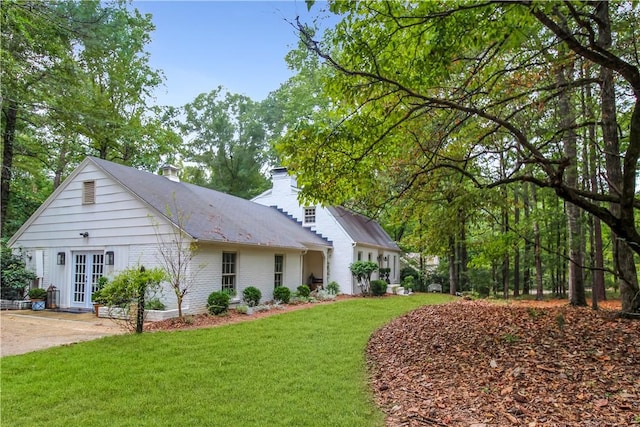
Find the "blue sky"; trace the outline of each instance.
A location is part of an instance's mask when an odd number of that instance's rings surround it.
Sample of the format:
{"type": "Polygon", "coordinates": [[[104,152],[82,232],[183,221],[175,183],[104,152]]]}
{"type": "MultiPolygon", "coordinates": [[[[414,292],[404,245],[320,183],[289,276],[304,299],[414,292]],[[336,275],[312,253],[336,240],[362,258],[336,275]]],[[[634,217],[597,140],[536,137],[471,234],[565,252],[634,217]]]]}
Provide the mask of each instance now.
{"type": "Polygon", "coordinates": [[[284,60],[285,55],[297,45],[297,35],[290,22],[295,22],[296,16],[300,16],[301,22],[311,23],[316,16],[325,15],[326,3],[317,2],[309,13],[304,0],[275,1],[161,1],[137,0],[132,3],[141,13],[150,13],[157,29],[151,34],[152,42],[147,48],[151,56],[151,66],[165,72],[165,86],[156,92],[157,104],[180,106],[192,101],[199,93],[208,92],[221,85],[231,92],[243,94],[257,101],[261,100],[293,74],[284,60]]]}

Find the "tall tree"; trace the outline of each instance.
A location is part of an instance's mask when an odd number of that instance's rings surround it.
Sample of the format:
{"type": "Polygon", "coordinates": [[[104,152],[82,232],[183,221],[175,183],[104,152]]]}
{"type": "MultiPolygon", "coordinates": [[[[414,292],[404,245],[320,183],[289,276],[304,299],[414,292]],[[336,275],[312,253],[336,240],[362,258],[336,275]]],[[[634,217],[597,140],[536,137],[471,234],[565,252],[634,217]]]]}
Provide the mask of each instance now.
{"type": "MultiPolygon", "coordinates": [[[[640,148],[640,75],[634,55],[631,30],[622,26],[631,17],[638,19],[638,5],[619,6],[612,13],[619,43],[611,48],[598,44],[596,38],[601,20],[594,15],[601,3],[540,2],[428,3],[364,2],[331,2],[331,10],[344,16],[333,37],[323,42],[307,37],[307,46],[335,71],[327,91],[335,107],[332,113],[316,117],[312,125],[291,135],[283,151],[286,162],[303,175],[304,195],[327,201],[361,197],[382,176],[392,176],[387,166],[395,162],[385,159],[415,155],[409,144],[409,131],[427,120],[442,123],[443,133],[431,132],[429,136],[433,143],[419,155],[430,160],[430,171],[441,168],[457,170],[480,188],[490,188],[520,181],[551,189],[561,199],[600,219],[618,235],[620,244],[640,255],[640,237],[634,215],[640,203],[635,196],[635,179],[640,148]],[[563,152],[562,137],[573,125],[561,121],[558,112],[558,98],[567,90],[594,83],[592,79],[570,79],[561,87],[556,82],[555,71],[568,57],[556,54],[560,46],[584,60],[609,70],[618,76],[621,85],[632,93],[634,101],[623,114],[629,116],[628,145],[611,153],[622,159],[623,178],[617,192],[588,191],[566,179],[571,160],[563,152]],[[516,156],[503,176],[496,170],[499,152],[512,152],[516,156]],[[462,155],[455,158],[443,155],[454,144],[462,155]],[[485,166],[472,172],[465,166],[471,161],[485,166]],[[620,207],[619,212],[602,204],[610,203],[620,207]]],[[[637,285],[626,281],[622,310],[638,312],[637,285]]],[[[409,185],[426,169],[415,169],[401,179],[409,185]]],[[[564,269],[557,267],[556,281],[560,289],[564,269]]]]}
{"type": "Polygon", "coordinates": [[[0,100],[2,111],[1,119],[2,133],[2,167],[0,199],[1,215],[0,220],[2,231],[6,231],[5,227],[10,200],[12,183],[15,175],[15,165],[20,163],[18,156],[27,155],[38,146],[31,145],[33,133],[29,127],[33,125],[38,126],[47,101],[55,94],[56,89],[70,82],[66,74],[71,48],[71,34],[66,30],[65,8],[58,3],[26,2],[9,0],[2,3],[0,10],[0,27],[2,39],[0,61],[1,96],[0,100]]]}
{"type": "MultiPolygon", "coordinates": [[[[153,27],[150,16],[143,16],[126,1],[100,2],[96,0],[76,1],[9,1],[2,4],[2,94],[3,165],[2,170],[2,224],[4,233],[16,231],[3,226],[8,222],[19,225],[34,211],[11,208],[24,205],[21,200],[29,195],[12,192],[16,177],[30,175],[33,183],[41,183],[41,177],[54,176],[54,188],[88,154],[136,166],[154,169],[159,165],[161,155],[172,151],[179,142],[177,136],[160,121],[161,109],[151,105],[151,91],[162,82],[162,74],[149,66],[149,57],[145,50],[153,27]],[[20,217],[8,218],[7,212],[20,217]]],[[[43,187],[35,190],[45,198],[51,187],[43,187]]]]}
{"type": "Polygon", "coordinates": [[[194,162],[207,173],[200,177],[208,187],[244,198],[251,198],[268,188],[268,181],[264,173],[269,164],[269,149],[266,126],[259,112],[259,104],[245,96],[226,92],[221,86],[210,92],[198,95],[195,100],[184,107],[185,117],[182,126],[187,142],[184,147],[184,160],[194,162]]]}
{"type": "MultiPolygon", "coordinates": [[[[557,84],[560,89],[560,94],[558,98],[558,113],[561,117],[560,122],[561,129],[565,129],[563,140],[563,154],[569,161],[565,174],[567,184],[574,188],[578,188],[578,159],[577,142],[578,136],[575,131],[576,121],[570,91],[561,89],[569,86],[569,81],[572,77],[574,63],[568,60],[563,66],[557,68],[557,84]]],[[[568,227],[569,263],[569,300],[572,305],[586,306],[586,300],[584,286],[582,247],[582,230],[580,220],[581,210],[569,201],[565,207],[567,214],[568,227]]]]}

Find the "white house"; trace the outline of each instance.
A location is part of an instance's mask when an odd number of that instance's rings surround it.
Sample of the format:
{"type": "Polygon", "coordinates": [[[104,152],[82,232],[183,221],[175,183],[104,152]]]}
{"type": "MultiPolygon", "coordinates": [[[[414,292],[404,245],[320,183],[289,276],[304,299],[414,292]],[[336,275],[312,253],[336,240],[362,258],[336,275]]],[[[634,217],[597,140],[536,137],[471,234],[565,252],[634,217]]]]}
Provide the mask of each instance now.
{"type": "MultiPolygon", "coordinates": [[[[294,176],[289,175],[286,168],[277,168],[272,171],[272,188],[251,200],[262,205],[276,207],[299,222],[304,227],[328,239],[333,244],[321,271],[315,268],[308,268],[307,271],[312,271],[317,280],[326,284],[333,280],[339,284],[342,292],[348,294],[355,294],[361,292],[350,272],[349,265],[357,260],[378,262],[379,267],[391,269],[388,280],[392,283],[400,283],[400,257],[402,252],[397,245],[376,221],[339,206],[325,207],[314,205],[302,206],[298,200],[299,189],[294,176]]],[[[317,251],[316,256],[325,255],[317,251]]],[[[316,262],[311,256],[309,260],[316,262]]]]}
{"type": "MultiPolygon", "coordinates": [[[[174,169],[166,168],[164,177],[100,159],[89,157],[63,182],[7,243],[12,248],[22,248],[27,255],[27,264],[38,276],[40,287],[56,286],[60,293],[59,307],[69,309],[90,310],[91,296],[99,277],[112,275],[128,267],[162,267],[159,254],[159,239],[170,240],[179,226],[187,236],[188,242],[197,244],[198,250],[190,273],[194,284],[183,303],[184,313],[204,313],[208,296],[211,292],[227,289],[235,290],[239,296],[245,287],[254,286],[262,290],[263,300],[270,300],[275,286],[282,285],[294,290],[312,274],[327,277],[327,263],[332,251],[331,242],[299,224],[276,209],[222,193],[178,181],[174,169]]],[[[169,308],[176,308],[176,297],[170,289],[165,289],[162,299],[169,308]]],[[[383,253],[379,248],[354,245],[353,250],[372,251],[383,253]]],[[[348,270],[336,274],[337,278],[347,277],[348,270]]],[[[347,261],[335,264],[340,268],[347,269],[347,261]]]]}

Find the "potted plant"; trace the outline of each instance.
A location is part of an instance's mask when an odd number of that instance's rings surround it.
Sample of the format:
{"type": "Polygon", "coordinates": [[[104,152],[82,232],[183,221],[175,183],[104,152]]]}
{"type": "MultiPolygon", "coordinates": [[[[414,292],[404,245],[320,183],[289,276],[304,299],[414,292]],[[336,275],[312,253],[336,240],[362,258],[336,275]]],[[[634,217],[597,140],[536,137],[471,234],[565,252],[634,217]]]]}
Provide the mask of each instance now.
{"type": "Polygon", "coordinates": [[[47,297],[47,290],[40,288],[33,288],[28,291],[28,295],[32,303],[31,308],[36,311],[43,310],[45,309],[45,301],[47,297]]]}

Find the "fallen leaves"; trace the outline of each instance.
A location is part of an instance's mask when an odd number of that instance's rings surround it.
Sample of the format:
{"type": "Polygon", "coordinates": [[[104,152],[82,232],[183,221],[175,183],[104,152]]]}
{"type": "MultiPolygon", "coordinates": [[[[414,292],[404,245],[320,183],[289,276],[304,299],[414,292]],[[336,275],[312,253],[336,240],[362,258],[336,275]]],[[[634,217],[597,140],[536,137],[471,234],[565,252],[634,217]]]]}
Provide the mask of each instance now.
{"type": "Polygon", "coordinates": [[[449,426],[543,426],[630,426],[640,422],[640,322],[615,318],[608,312],[566,306],[530,307],[461,301],[453,304],[424,307],[396,320],[375,333],[370,340],[367,351],[373,385],[378,403],[387,414],[387,425],[394,426],[444,425],[449,426]]]}

